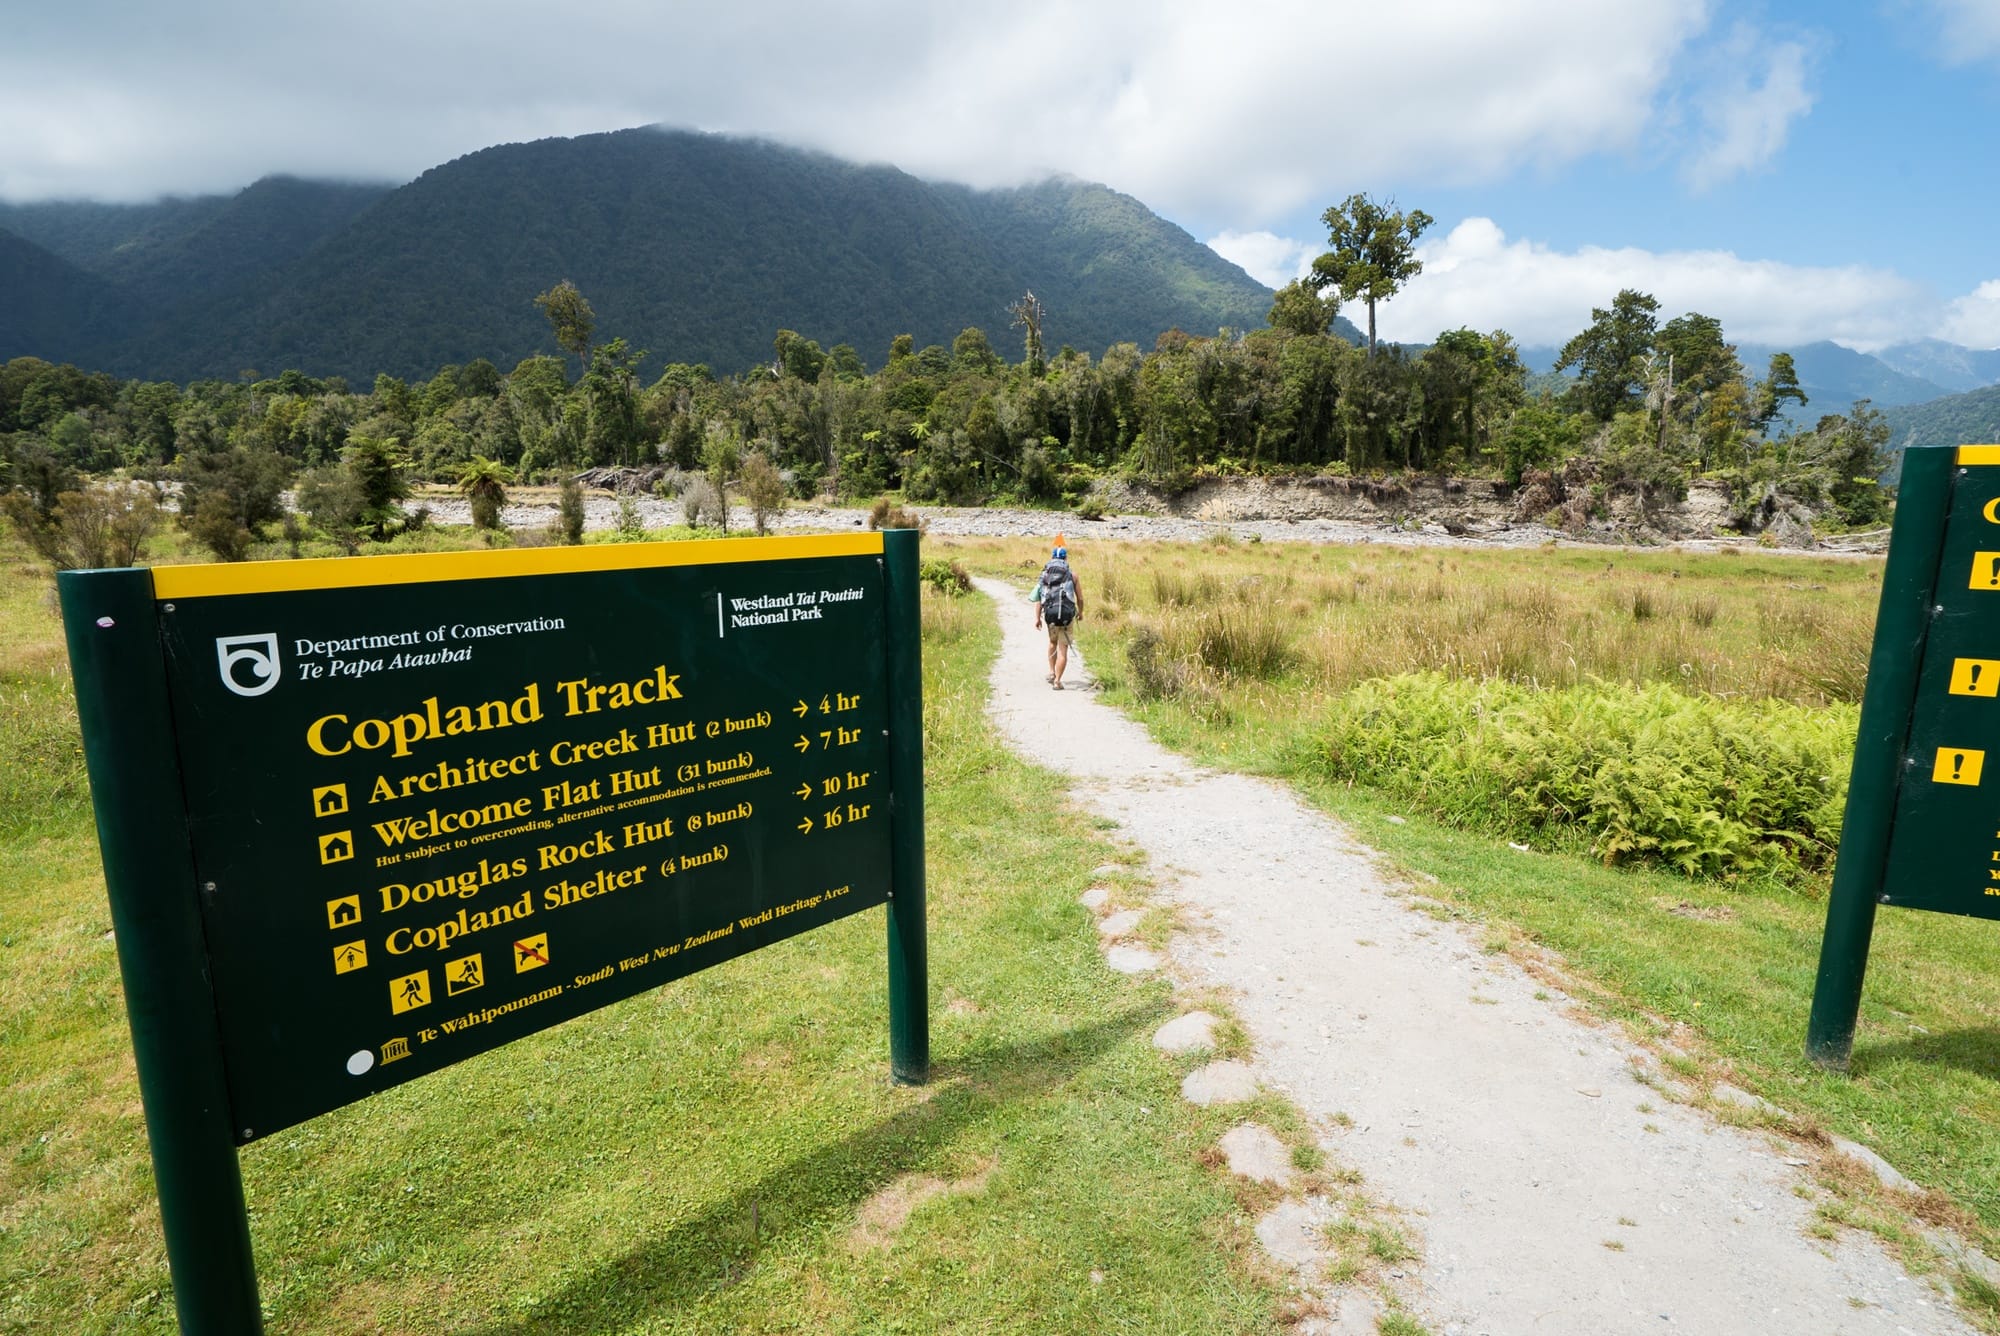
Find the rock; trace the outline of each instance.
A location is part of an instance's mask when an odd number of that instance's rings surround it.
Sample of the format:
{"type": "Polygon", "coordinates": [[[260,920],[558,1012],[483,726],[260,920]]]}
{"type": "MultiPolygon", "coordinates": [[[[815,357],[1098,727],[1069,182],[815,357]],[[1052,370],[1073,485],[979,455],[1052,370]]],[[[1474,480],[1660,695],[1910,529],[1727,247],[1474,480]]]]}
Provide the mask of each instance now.
{"type": "Polygon", "coordinates": [[[1181,1093],[1189,1102],[1201,1107],[1244,1102],[1258,1094],[1258,1083],[1250,1068],[1242,1062],[1227,1060],[1210,1063],[1189,1073],[1183,1080],[1181,1093]]]}
{"type": "Polygon", "coordinates": [[[1091,875],[1096,878],[1101,878],[1119,875],[1127,871],[1122,865],[1106,863],[1093,869],[1091,875]]]}
{"type": "Polygon", "coordinates": [[[1939,1228],[1925,1230],[1925,1236],[1937,1250],[1941,1256],[1959,1268],[1972,1274],[1995,1288],[2000,1288],[2000,1264],[1950,1231],[1939,1228]]]}
{"type": "Polygon", "coordinates": [[[1219,1143],[1231,1172],[1256,1182],[1288,1189],[1296,1175],[1288,1149],[1269,1128],[1254,1123],[1237,1124],[1224,1134],[1219,1143]]]}
{"type": "Polygon", "coordinates": [[[1715,1102],[1722,1105],[1752,1111],[1782,1115],[1782,1110],[1763,1098],[1727,1083],[1717,1083],[1710,1093],[1715,1102]]]}
{"type": "Polygon", "coordinates": [[[1101,936],[1108,940],[1124,937],[1134,931],[1143,917],[1142,910],[1125,910],[1108,915],[1099,922],[1098,927],[1101,936]]]}
{"type": "Polygon", "coordinates": [[[1835,1153],[1856,1161],[1868,1168],[1883,1186],[1892,1189],[1914,1192],[1921,1191],[1920,1186],[1898,1171],[1881,1156],[1868,1147],[1843,1138],[1835,1137],[1832,1141],[1832,1147],[1835,1153]]]}
{"type": "Polygon", "coordinates": [[[1168,1053],[1183,1053],[1215,1047],[1214,1028],[1218,1023],[1218,1018],[1204,1011],[1196,1011],[1176,1018],[1160,1027],[1152,1038],[1154,1046],[1168,1053]]]}
{"type": "Polygon", "coordinates": [[[1155,954],[1143,948],[1120,944],[1109,948],[1106,953],[1106,962],[1114,971],[1130,975],[1156,970],[1160,962],[1155,954]]]}
{"type": "Polygon", "coordinates": [[[1255,1228],[1257,1238],[1268,1255],[1281,1264],[1299,1271],[1315,1268],[1327,1255],[1325,1225],[1335,1216],[1332,1207],[1325,1199],[1316,1197],[1303,1200],[1286,1200],[1273,1207],[1258,1219],[1255,1228]]]}
{"type": "Polygon", "coordinates": [[[1815,541],[1810,525],[1790,512],[1779,512],[1763,531],[1777,547],[1791,549],[1807,549],[1812,547],[1815,541]]]}
{"type": "Polygon", "coordinates": [[[1110,895],[1110,888],[1101,885],[1089,887],[1079,898],[1079,902],[1094,912],[1099,909],[1108,902],[1110,895]]]}

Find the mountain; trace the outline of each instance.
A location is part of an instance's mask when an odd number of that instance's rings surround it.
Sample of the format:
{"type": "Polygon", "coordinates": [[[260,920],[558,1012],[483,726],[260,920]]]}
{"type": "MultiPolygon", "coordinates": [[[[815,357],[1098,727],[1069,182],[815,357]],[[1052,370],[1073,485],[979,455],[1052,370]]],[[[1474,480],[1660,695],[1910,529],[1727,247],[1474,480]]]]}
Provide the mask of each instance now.
{"type": "Polygon", "coordinates": [[[101,273],[118,255],[171,241],[194,230],[229,204],[229,196],[171,197],[144,204],[126,205],[81,201],[56,201],[26,204],[0,203],[0,226],[52,252],[79,268],[101,273]]]}
{"type": "Polygon", "coordinates": [[[1912,445],[2000,444],[2000,385],[1993,385],[1924,403],[1887,408],[1884,413],[1892,432],[1890,448],[1898,451],[1912,445]]]}
{"type": "Polygon", "coordinates": [[[1874,356],[1894,369],[1936,384],[1948,393],[1958,393],[2000,383],[2000,349],[1976,350],[1935,339],[1923,339],[1890,346],[1877,352],[1874,356]]]}
{"type": "MultiPolygon", "coordinates": [[[[1799,382],[1809,401],[1806,406],[1787,405],[1786,417],[1798,426],[1809,427],[1826,414],[1847,414],[1856,400],[1869,398],[1877,408],[1918,403],[1943,397],[1950,392],[1938,383],[1893,367],[1877,356],[1861,353],[1829,341],[1817,341],[1793,346],[1738,344],[1738,356],[1747,376],[1754,381],[1768,374],[1770,356],[1778,352],[1791,352],[1799,382]]],[[[1539,346],[1522,349],[1523,362],[1534,372],[1552,372],[1559,349],[1539,346]]],[[[1938,349],[1952,349],[1957,345],[1939,344],[1938,349]]],[[[1986,356],[1959,349],[1973,358],[1986,356]]]]}
{"type": "MultiPolygon", "coordinates": [[[[266,181],[219,205],[144,206],[118,224],[98,206],[49,206],[32,221],[46,233],[64,208],[75,225],[70,254],[146,312],[122,337],[72,337],[89,364],[119,373],[181,380],[289,368],[365,382],[381,371],[414,377],[482,356],[506,369],[524,356],[556,350],[533,297],[568,277],[595,306],[599,340],[622,336],[660,362],[701,361],[727,373],[767,360],[779,328],[854,347],[878,365],[896,334],[947,344],[966,326],[981,326],[997,348],[1011,344],[1009,307],[1031,289],[1045,304],[1044,344],[1098,353],[1125,339],[1146,345],[1174,325],[1196,333],[1262,326],[1272,292],[1136,200],[1097,184],[1065,179],[999,192],[927,183],[888,166],[856,164],[769,143],[654,128],[494,147],[437,167],[395,190],[266,181]]],[[[42,349],[18,340],[0,340],[0,358],[42,349]]]]}
{"type": "Polygon", "coordinates": [[[1751,379],[1761,379],[1768,371],[1769,358],[1776,352],[1791,352],[1800,385],[1810,401],[1805,410],[1796,410],[1792,416],[1809,424],[1825,414],[1846,414],[1857,399],[1869,398],[1876,407],[1914,403],[1942,396],[1947,391],[1933,383],[1896,370],[1874,357],[1825,340],[1793,346],[1739,344],[1739,357],[1751,379]]]}
{"type": "Polygon", "coordinates": [[[134,316],[134,304],[117,287],[69,262],[61,256],[21,236],[0,229],[0,344],[0,348],[34,353],[52,361],[88,362],[95,350],[117,340],[134,316]]]}

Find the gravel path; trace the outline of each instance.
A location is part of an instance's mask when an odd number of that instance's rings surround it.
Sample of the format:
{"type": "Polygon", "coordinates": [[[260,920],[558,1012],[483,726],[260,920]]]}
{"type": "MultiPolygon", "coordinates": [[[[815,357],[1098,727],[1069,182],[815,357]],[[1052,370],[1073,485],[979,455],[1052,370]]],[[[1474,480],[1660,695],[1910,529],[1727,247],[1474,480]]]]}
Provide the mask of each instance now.
{"type": "Polygon", "coordinates": [[[1906,1274],[1871,1237],[1849,1231],[1830,1244],[1807,1237],[1812,1206],[1793,1192],[1804,1179],[1765,1136],[1729,1128],[1640,1084],[1633,1071],[1651,1060],[1612,1030],[1578,1022],[1509,958],[1484,955],[1470,929],[1416,913],[1377,872],[1371,852],[1277,783],[1207,771],[1155,745],[1143,729],[1083,690],[1052,691],[1043,683],[1045,642],[1021,593],[995,581],[978,582],[1000,609],[1005,645],[993,675],[991,713],[1004,736],[1029,759],[1069,775],[1075,799],[1148,853],[1164,898],[1179,905],[1191,929],[1174,943],[1170,970],[1187,983],[1227,988],[1255,1044],[1258,1077],[1295,1100],[1327,1135],[1330,1152],[1361,1171],[1373,1193],[1406,1210],[1423,1243],[1412,1306],[1439,1336],[1644,1332],[1849,1334],[1969,1332],[1945,1295],[1906,1274]]]}

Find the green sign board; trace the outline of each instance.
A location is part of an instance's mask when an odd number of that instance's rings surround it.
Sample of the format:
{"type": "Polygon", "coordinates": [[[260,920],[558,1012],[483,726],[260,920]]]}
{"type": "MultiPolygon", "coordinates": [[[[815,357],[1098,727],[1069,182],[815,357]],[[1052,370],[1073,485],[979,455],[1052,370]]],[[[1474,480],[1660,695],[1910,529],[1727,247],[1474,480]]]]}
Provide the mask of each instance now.
{"type": "Polygon", "coordinates": [[[1916,668],[1910,729],[1879,903],[2000,919],[2000,721],[2000,457],[1987,462],[1975,451],[1960,450],[1953,469],[1929,623],[1916,668]]]}
{"type": "MultiPolygon", "coordinates": [[[[892,1068],[900,1080],[925,1079],[920,756],[914,533],[823,536],[71,573],[61,585],[98,820],[178,1289],[189,1235],[245,1234],[239,1219],[175,1226],[172,1163],[205,1161],[188,1179],[220,1173],[218,1153],[617,1000],[884,902],[890,913],[892,1068]]],[[[229,1299],[193,1301],[202,1330],[244,1307],[234,1281],[229,1299]]]]}
{"type": "Polygon", "coordinates": [[[1851,1052],[1876,907],[1889,905],[2000,919],[2000,699],[2000,445],[1907,449],[1876,627],[1807,1040],[1808,1056],[1825,1067],[1845,1068],[1851,1052]]]}

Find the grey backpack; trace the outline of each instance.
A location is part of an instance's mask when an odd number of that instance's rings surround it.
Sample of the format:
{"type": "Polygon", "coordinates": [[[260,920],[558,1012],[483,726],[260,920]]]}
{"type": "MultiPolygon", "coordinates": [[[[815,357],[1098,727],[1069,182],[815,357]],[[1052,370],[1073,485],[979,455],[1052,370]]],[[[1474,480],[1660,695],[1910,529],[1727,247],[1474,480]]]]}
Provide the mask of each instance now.
{"type": "Polygon", "coordinates": [[[1058,626],[1069,626],[1075,618],[1078,608],[1074,579],[1065,561],[1057,559],[1049,562],[1041,576],[1041,598],[1042,614],[1046,623],[1058,626]]]}

